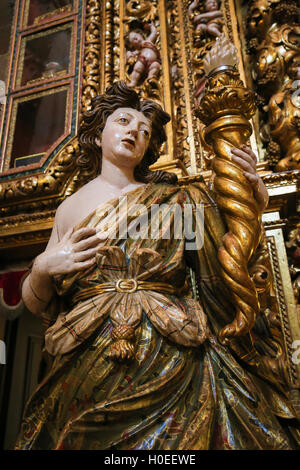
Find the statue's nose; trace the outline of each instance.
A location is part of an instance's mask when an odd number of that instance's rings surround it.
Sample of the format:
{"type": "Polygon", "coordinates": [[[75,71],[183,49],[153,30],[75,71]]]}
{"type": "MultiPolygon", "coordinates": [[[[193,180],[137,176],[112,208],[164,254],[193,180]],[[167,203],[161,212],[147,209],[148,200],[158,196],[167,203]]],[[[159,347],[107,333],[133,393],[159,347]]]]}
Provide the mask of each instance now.
{"type": "Polygon", "coordinates": [[[136,137],[137,137],[138,133],[138,129],[137,131],[136,127],[131,127],[133,128],[130,128],[128,132],[129,132],[131,136],[136,137]]]}

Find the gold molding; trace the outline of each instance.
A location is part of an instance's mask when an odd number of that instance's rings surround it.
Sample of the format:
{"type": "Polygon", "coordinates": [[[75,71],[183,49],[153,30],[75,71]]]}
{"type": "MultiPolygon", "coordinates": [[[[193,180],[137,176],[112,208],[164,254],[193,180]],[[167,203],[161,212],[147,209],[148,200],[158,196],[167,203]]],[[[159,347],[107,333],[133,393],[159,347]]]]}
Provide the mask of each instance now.
{"type": "MultiPolygon", "coordinates": [[[[102,47],[101,68],[101,80],[100,93],[103,93],[107,87],[109,85],[113,82],[114,76],[114,8],[114,4],[112,0],[107,1],[102,3],[102,28],[101,43],[102,47]]],[[[96,2],[99,4],[102,2],[96,2]]]]}
{"type": "Polygon", "coordinates": [[[167,124],[166,129],[168,145],[168,159],[172,161],[175,156],[174,135],[172,123],[173,119],[173,108],[171,98],[171,90],[170,69],[168,49],[169,45],[168,43],[167,24],[167,17],[165,4],[164,0],[158,0],[158,11],[160,20],[160,24],[161,32],[160,30],[161,45],[162,67],[162,78],[164,86],[163,87],[164,105],[165,111],[172,117],[172,121],[167,124]]]}
{"type": "Polygon", "coordinates": [[[72,140],[63,147],[62,151],[55,157],[45,172],[29,176],[21,177],[0,183],[0,196],[2,217],[7,216],[15,215],[27,210],[30,206],[36,210],[43,208],[49,200],[62,195],[67,190],[68,182],[72,177],[75,170],[75,159],[78,146],[76,140],[72,140]]]}
{"type": "Polygon", "coordinates": [[[99,31],[101,27],[100,21],[101,13],[101,2],[97,0],[87,0],[86,7],[85,39],[83,59],[82,97],[81,98],[82,111],[87,111],[90,107],[92,98],[98,94],[100,89],[100,64],[103,63],[101,56],[101,30],[99,31]]]}
{"type": "Polygon", "coordinates": [[[21,28],[27,28],[39,26],[43,22],[44,25],[45,20],[51,21],[55,20],[58,15],[61,19],[61,15],[66,14],[72,13],[76,6],[77,0],[72,0],[73,6],[72,4],[64,5],[66,6],[51,11],[41,15],[34,18],[34,22],[32,24],[28,24],[29,10],[30,4],[30,0],[24,0],[24,4],[23,8],[22,17],[20,24],[21,28]]]}
{"type": "MultiPolygon", "coordinates": [[[[271,198],[270,203],[272,203],[272,197],[275,201],[277,198],[283,198],[287,199],[289,194],[295,194],[299,193],[300,183],[300,170],[295,170],[293,171],[275,173],[263,175],[262,178],[268,190],[269,196],[271,198]]],[[[268,205],[271,206],[271,204],[268,205]]]]}
{"type": "Polygon", "coordinates": [[[300,326],[289,272],[283,236],[281,228],[275,225],[271,228],[266,228],[266,236],[273,270],[274,280],[274,286],[278,303],[280,314],[286,352],[287,354],[289,370],[288,370],[290,379],[293,386],[300,387],[300,364],[293,363],[292,358],[294,350],[292,346],[294,340],[300,340],[300,326]]]}
{"type": "Polygon", "coordinates": [[[48,12],[35,18],[34,21],[33,25],[35,25],[48,18],[52,18],[56,16],[57,15],[67,12],[71,12],[72,8],[72,6],[73,5],[69,4],[57,9],[50,12],[48,12]]]}
{"type": "Polygon", "coordinates": [[[199,148],[199,141],[198,146],[196,141],[197,137],[197,122],[193,114],[194,104],[194,86],[192,76],[192,63],[189,33],[188,16],[187,10],[188,6],[188,2],[183,0],[178,0],[179,24],[180,43],[186,45],[182,49],[182,55],[183,77],[184,82],[183,85],[186,104],[185,108],[188,134],[188,138],[190,150],[190,154],[191,174],[197,174],[196,155],[196,149],[199,148]]]}

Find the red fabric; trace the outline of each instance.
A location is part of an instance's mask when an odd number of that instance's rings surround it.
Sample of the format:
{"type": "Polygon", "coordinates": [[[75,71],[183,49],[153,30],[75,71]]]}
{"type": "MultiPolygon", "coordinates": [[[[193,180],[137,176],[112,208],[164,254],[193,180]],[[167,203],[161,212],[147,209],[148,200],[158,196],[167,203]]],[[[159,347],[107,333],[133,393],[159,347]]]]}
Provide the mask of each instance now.
{"type": "Polygon", "coordinates": [[[15,306],[20,302],[21,298],[21,290],[20,288],[21,282],[27,270],[11,272],[0,274],[0,289],[3,289],[3,295],[4,301],[7,305],[11,306],[15,306]]]}

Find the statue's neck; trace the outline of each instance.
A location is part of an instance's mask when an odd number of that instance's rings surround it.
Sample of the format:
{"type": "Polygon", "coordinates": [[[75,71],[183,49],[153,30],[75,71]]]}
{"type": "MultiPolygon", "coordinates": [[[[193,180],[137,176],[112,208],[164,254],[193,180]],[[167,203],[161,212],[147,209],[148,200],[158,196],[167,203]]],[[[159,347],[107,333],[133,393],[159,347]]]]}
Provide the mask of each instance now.
{"type": "Polygon", "coordinates": [[[121,190],[132,184],[138,184],[134,177],[134,168],[128,167],[123,167],[117,166],[113,163],[103,159],[102,164],[101,174],[99,176],[102,182],[105,182],[110,185],[116,188],[121,190]]]}

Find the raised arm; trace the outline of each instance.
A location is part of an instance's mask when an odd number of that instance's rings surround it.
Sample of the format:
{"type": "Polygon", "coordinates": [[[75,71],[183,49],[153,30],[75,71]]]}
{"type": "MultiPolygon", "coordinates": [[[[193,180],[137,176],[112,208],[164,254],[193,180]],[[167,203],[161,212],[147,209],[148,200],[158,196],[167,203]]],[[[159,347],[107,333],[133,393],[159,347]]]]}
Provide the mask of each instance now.
{"type": "Polygon", "coordinates": [[[150,34],[147,36],[146,41],[148,41],[154,43],[155,43],[157,36],[157,30],[154,25],[153,23],[149,23],[151,24],[147,25],[150,30],[150,34]]]}
{"type": "Polygon", "coordinates": [[[194,10],[198,7],[199,3],[199,0],[194,0],[190,5],[188,8],[188,11],[189,15],[192,15],[194,10]]]}

